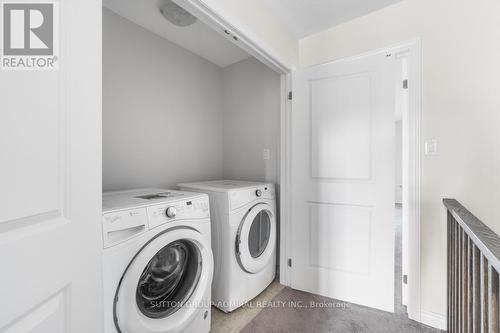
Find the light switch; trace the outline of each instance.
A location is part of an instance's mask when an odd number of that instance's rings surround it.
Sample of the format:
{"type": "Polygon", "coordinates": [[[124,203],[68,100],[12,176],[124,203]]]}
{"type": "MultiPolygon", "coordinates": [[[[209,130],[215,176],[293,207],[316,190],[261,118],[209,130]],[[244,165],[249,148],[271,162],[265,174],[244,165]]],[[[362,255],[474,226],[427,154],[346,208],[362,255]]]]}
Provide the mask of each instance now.
{"type": "Polygon", "coordinates": [[[425,143],[425,155],[438,155],[438,143],[436,139],[432,139],[430,140],[426,140],[425,143]]]}
{"type": "Polygon", "coordinates": [[[264,149],[263,150],[263,160],[270,160],[270,149],[266,148],[264,149]]]}

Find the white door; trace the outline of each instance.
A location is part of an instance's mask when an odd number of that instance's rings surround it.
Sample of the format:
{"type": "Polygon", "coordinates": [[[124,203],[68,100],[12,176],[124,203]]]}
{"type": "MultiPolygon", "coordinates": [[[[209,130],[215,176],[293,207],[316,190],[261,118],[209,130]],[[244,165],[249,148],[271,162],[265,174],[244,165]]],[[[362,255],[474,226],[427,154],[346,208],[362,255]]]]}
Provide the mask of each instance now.
{"type": "Polygon", "coordinates": [[[394,59],[391,55],[380,54],[372,56],[336,62],[298,70],[293,78],[294,96],[292,111],[292,161],[291,165],[292,225],[292,266],[291,271],[292,287],[337,299],[389,311],[394,310],[394,112],[394,59]]]}
{"type": "MultiPolygon", "coordinates": [[[[66,333],[70,332],[93,333],[102,332],[101,234],[100,229],[101,185],[101,2],[96,0],[66,0],[58,2],[59,10],[54,12],[55,20],[59,19],[59,37],[56,30],[55,36],[59,41],[59,70],[0,70],[0,306],[0,332],[66,333]]],[[[19,17],[34,20],[28,25],[36,26],[49,19],[36,13],[19,17]]],[[[24,24],[16,26],[22,31],[24,24]]],[[[46,39],[47,35],[36,32],[46,39]]],[[[25,42],[21,36],[19,44],[25,42]]]]}

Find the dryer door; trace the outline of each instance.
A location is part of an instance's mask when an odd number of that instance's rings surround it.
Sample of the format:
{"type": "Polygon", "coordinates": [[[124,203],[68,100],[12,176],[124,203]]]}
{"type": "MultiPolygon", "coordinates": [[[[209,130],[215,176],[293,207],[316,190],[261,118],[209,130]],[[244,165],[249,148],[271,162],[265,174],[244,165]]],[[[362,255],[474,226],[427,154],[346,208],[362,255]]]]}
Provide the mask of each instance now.
{"type": "Polygon", "coordinates": [[[134,332],[157,332],[160,326],[162,332],[179,331],[190,322],[195,315],[201,315],[199,309],[210,306],[203,303],[203,297],[210,288],[213,271],[213,261],[210,245],[201,234],[191,229],[183,228],[174,228],[162,232],[145,244],[135,256],[125,271],[117,288],[114,305],[114,315],[115,325],[118,331],[123,333],[134,332]]]}
{"type": "Polygon", "coordinates": [[[252,207],[245,216],[240,224],[237,235],[236,244],[236,255],[239,263],[242,268],[249,273],[256,273],[260,271],[273,259],[276,242],[276,218],[269,204],[261,203],[252,207]]]}

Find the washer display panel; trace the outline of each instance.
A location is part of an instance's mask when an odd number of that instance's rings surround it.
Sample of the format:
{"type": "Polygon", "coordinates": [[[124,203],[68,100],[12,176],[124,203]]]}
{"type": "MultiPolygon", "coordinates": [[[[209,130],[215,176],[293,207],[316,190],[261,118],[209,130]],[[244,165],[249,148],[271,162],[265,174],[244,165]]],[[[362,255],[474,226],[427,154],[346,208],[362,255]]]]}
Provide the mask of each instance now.
{"type": "Polygon", "coordinates": [[[183,306],[184,303],[189,299],[199,280],[201,271],[201,255],[197,246],[192,242],[188,240],[177,240],[163,247],[149,262],[142,273],[139,280],[136,292],[136,301],[139,309],[146,316],[152,318],[160,318],[168,316],[183,306]]]}

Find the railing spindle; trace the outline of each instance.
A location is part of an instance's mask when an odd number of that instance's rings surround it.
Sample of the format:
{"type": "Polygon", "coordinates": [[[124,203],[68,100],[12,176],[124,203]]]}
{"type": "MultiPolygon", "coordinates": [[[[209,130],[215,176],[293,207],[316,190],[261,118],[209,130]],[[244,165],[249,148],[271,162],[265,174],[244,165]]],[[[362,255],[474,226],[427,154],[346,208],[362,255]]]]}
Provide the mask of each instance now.
{"type": "Polygon", "coordinates": [[[453,289],[454,295],[454,305],[453,332],[458,332],[459,328],[458,326],[459,318],[458,314],[459,314],[458,290],[459,280],[458,272],[459,252],[459,225],[455,222],[454,230],[455,242],[454,246],[455,250],[455,256],[453,264],[454,278],[454,285],[453,289]]]}
{"type": "Polygon", "coordinates": [[[489,311],[488,304],[488,263],[486,258],[482,254],[481,259],[481,304],[482,310],[481,308],[482,318],[482,333],[488,333],[488,309],[489,311]]]}
{"type": "Polygon", "coordinates": [[[454,332],[459,332],[460,328],[459,325],[460,321],[459,310],[460,312],[459,291],[459,269],[460,253],[459,248],[460,244],[459,240],[460,240],[459,234],[460,230],[460,226],[457,224],[455,224],[456,228],[455,233],[455,249],[456,253],[454,265],[455,275],[455,284],[454,289],[455,297],[455,309],[454,328],[454,332]]]}
{"type": "Polygon", "coordinates": [[[499,280],[499,276],[497,271],[491,266],[487,267],[489,268],[488,299],[489,308],[488,315],[489,320],[488,324],[490,332],[499,332],[499,322],[498,324],[499,316],[499,306],[498,302],[499,302],[498,296],[499,286],[498,287],[499,280]]]}
{"type": "Polygon", "coordinates": [[[463,243],[462,266],[463,281],[462,286],[462,294],[463,298],[462,300],[463,304],[462,313],[462,332],[468,332],[468,312],[469,314],[468,305],[469,302],[468,297],[468,255],[469,251],[468,247],[469,241],[466,233],[462,230],[463,238],[463,243]]]}
{"type": "Polygon", "coordinates": [[[450,212],[447,212],[446,235],[447,235],[446,242],[446,247],[448,252],[447,269],[447,273],[448,281],[446,285],[447,288],[446,293],[448,307],[447,308],[447,327],[452,327],[453,317],[452,318],[453,308],[453,301],[452,303],[453,295],[453,289],[454,283],[453,279],[454,277],[453,266],[453,262],[455,254],[453,243],[454,239],[453,238],[453,222],[452,217],[450,212]]]}
{"type": "Polygon", "coordinates": [[[458,332],[464,332],[463,327],[463,295],[464,297],[463,290],[463,230],[459,225],[459,259],[457,264],[458,268],[459,276],[458,291],[459,301],[458,299],[459,309],[459,315],[458,332]]]}
{"type": "Polygon", "coordinates": [[[500,333],[500,237],[471,213],[457,201],[452,199],[444,199],[443,201],[447,209],[447,294],[447,319],[448,331],[454,333],[500,333]]]}
{"type": "Polygon", "coordinates": [[[473,307],[473,333],[481,333],[481,276],[480,272],[481,266],[480,259],[481,261],[481,255],[479,249],[475,246],[473,246],[473,307]]]}
{"type": "Polygon", "coordinates": [[[468,265],[468,306],[468,323],[467,332],[473,332],[473,325],[474,327],[473,320],[474,294],[473,277],[473,268],[474,270],[473,261],[473,256],[474,246],[472,241],[468,236],[468,261],[467,259],[468,265]]]}

